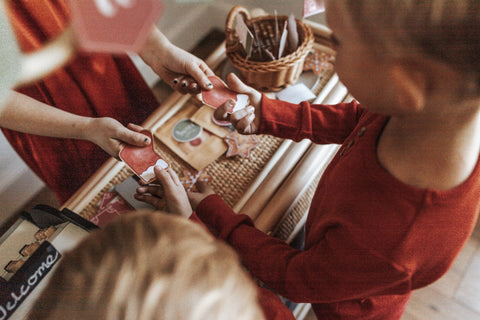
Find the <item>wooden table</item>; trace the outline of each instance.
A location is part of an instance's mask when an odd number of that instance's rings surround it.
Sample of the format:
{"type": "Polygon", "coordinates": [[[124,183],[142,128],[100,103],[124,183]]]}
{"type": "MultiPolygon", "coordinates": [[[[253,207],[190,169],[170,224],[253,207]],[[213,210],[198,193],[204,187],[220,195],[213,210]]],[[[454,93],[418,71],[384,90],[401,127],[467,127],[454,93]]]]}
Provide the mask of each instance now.
{"type": "MultiPolygon", "coordinates": [[[[213,178],[211,185],[235,211],[247,214],[254,220],[256,227],[265,232],[289,242],[293,239],[304,224],[309,205],[318,181],[329,162],[338,149],[338,145],[315,145],[306,139],[298,143],[267,136],[259,136],[260,144],[249,159],[244,159],[220,157],[205,169],[213,178]]],[[[88,219],[95,215],[97,203],[105,191],[126,179],[132,174],[124,163],[111,158],[102,165],[98,170],[60,209],[67,208],[88,219]]],[[[153,132],[165,123],[195,97],[172,93],[165,98],[165,85],[154,87],[154,93],[161,100],[161,104],[142,125],[153,132]]],[[[352,99],[333,71],[322,73],[315,87],[316,103],[333,104],[352,99]]],[[[226,62],[224,43],[221,43],[205,60],[214,71],[221,71],[226,62]]],[[[307,22],[313,29],[318,47],[328,43],[329,30],[320,25],[307,22]]],[[[170,157],[172,167],[178,172],[187,165],[175,156],[155,138],[154,143],[161,152],[170,157]]],[[[42,290],[39,285],[16,312],[15,316],[26,314],[34,298],[42,290]]],[[[293,313],[297,319],[302,319],[309,310],[309,304],[299,304],[293,313]]],[[[65,241],[57,239],[59,243],[53,242],[60,249],[65,241]]],[[[75,235],[74,239],[81,238],[75,235]]],[[[74,228],[77,233],[79,228],[74,228]]]]}

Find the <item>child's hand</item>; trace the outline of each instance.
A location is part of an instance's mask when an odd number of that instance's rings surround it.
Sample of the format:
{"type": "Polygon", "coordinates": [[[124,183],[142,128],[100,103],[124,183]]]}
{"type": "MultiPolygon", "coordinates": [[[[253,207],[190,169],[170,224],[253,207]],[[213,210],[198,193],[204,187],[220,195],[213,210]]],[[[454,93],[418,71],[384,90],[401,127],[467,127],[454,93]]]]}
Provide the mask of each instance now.
{"type": "Polygon", "coordinates": [[[144,134],[138,133],[143,129],[141,126],[130,124],[126,127],[116,120],[112,118],[108,118],[93,118],[90,120],[86,130],[86,138],[99,146],[110,155],[118,159],[118,155],[124,144],[128,144],[141,147],[151,144],[150,138],[144,134]]]}
{"type": "Polygon", "coordinates": [[[208,196],[214,194],[215,194],[215,192],[206,182],[202,181],[197,181],[196,186],[199,192],[189,192],[188,195],[189,200],[193,210],[196,210],[200,202],[208,196]]]}
{"type": "Polygon", "coordinates": [[[227,84],[230,89],[238,93],[246,94],[249,96],[250,104],[249,106],[232,114],[228,114],[226,110],[230,110],[235,103],[232,101],[228,101],[223,105],[216,109],[214,115],[216,119],[224,121],[230,121],[240,134],[257,134],[260,123],[261,111],[261,102],[262,96],[260,92],[244,84],[235,74],[232,73],[227,76],[227,84]]]}
{"type": "Polygon", "coordinates": [[[193,211],[186,192],[176,173],[171,168],[164,170],[157,166],[154,169],[155,174],[160,185],[147,185],[138,187],[134,196],[138,200],[151,204],[157,208],[161,208],[166,201],[166,210],[171,213],[180,215],[189,218],[193,211]]]}

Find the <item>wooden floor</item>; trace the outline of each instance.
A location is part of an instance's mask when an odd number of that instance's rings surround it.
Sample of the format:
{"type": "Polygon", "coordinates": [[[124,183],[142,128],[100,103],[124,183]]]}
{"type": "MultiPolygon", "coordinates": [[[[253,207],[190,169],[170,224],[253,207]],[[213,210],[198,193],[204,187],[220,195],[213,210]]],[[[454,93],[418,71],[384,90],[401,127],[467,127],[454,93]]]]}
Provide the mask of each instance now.
{"type": "Polygon", "coordinates": [[[438,281],[427,287],[414,292],[402,320],[413,320],[428,319],[451,320],[455,319],[462,320],[476,320],[480,319],[480,225],[477,224],[476,230],[465,246],[449,271],[438,281]]]}
{"type": "MultiPolygon", "coordinates": [[[[449,271],[440,280],[425,288],[414,291],[402,319],[403,320],[480,320],[480,221],[474,233],[467,243],[449,271]]],[[[315,320],[316,318],[311,311],[304,320],[315,320]]]]}

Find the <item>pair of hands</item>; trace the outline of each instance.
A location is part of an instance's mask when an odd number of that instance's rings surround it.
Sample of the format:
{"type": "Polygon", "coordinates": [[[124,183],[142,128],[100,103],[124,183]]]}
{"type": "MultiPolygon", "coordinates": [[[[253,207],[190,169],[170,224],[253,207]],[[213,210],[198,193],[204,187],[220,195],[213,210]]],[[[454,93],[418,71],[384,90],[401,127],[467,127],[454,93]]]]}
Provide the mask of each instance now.
{"type": "MultiPolygon", "coordinates": [[[[158,184],[144,185],[137,188],[136,199],[150,204],[159,209],[166,205],[166,211],[189,218],[201,201],[210,195],[216,193],[205,182],[199,181],[196,185],[198,192],[186,192],[180,180],[175,172],[170,168],[164,171],[159,167],[155,167],[154,171],[157,178],[158,184]]],[[[254,89],[243,84],[234,74],[230,74],[227,78],[227,83],[230,89],[239,93],[248,94],[251,106],[228,115],[227,110],[231,109],[233,101],[228,101],[223,105],[216,109],[214,116],[219,120],[228,120],[240,133],[247,134],[254,134],[258,132],[260,121],[260,106],[262,95],[254,89]]]]}
{"type": "MultiPolygon", "coordinates": [[[[230,121],[240,134],[254,134],[258,132],[261,114],[261,102],[262,96],[260,92],[246,85],[234,74],[229,74],[226,79],[228,87],[235,92],[249,95],[250,106],[231,114],[227,112],[234,104],[233,100],[227,102],[223,105],[215,110],[214,116],[219,120],[230,121]]],[[[98,145],[112,156],[117,157],[124,143],[139,146],[145,146],[151,143],[150,139],[139,132],[144,128],[131,124],[125,127],[115,120],[110,118],[98,118],[92,120],[92,130],[87,131],[96,133],[90,137],[90,140],[98,145]]],[[[192,88],[192,79],[182,78],[189,83],[185,88],[180,84],[174,84],[172,80],[172,87],[179,86],[185,89],[192,88]]],[[[172,76],[176,74],[168,70],[165,64],[164,70],[172,76]]],[[[193,69],[201,70],[199,65],[193,69]]],[[[206,80],[199,80],[209,82],[208,78],[205,76],[206,80]]],[[[183,51],[187,55],[192,55],[187,52],[183,51]]],[[[203,72],[201,79],[206,75],[203,72]]],[[[179,79],[178,74],[174,79],[179,79]]],[[[181,53],[177,57],[182,58],[181,53]]]]}
{"type": "Polygon", "coordinates": [[[198,94],[202,89],[207,90],[214,88],[207,77],[215,74],[203,60],[184,50],[172,44],[158,28],[154,27],[139,55],[164,82],[168,84],[175,90],[183,94],[198,94]]]}
{"type": "MultiPolygon", "coordinates": [[[[209,90],[213,87],[207,76],[214,76],[214,73],[203,60],[180,48],[174,45],[155,27],[153,29],[139,55],[152,69],[160,78],[168,84],[175,90],[183,94],[198,94],[202,89],[209,90]]],[[[141,147],[150,144],[150,139],[139,132],[142,128],[131,124],[126,127],[116,120],[111,118],[92,118],[89,122],[87,132],[94,133],[87,138],[96,144],[112,156],[118,158],[118,155],[123,145],[128,144],[141,147]]]]}
{"type": "Polygon", "coordinates": [[[159,209],[163,209],[170,213],[180,215],[186,218],[190,217],[192,213],[198,206],[201,201],[210,195],[216,193],[205,182],[201,181],[196,184],[198,192],[187,192],[174,170],[170,168],[164,170],[157,166],[153,169],[157,178],[157,184],[142,185],[136,189],[137,193],[134,195],[136,199],[150,204],[159,209]]]}
{"type": "MultiPolygon", "coordinates": [[[[173,89],[182,93],[198,94],[202,89],[209,90],[213,88],[207,76],[215,75],[204,61],[170,43],[160,31],[155,28],[147,41],[145,46],[140,55],[145,62],[167,83],[171,85],[173,89]]],[[[158,184],[144,185],[137,189],[136,199],[150,204],[158,208],[163,208],[165,203],[168,212],[179,214],[185,217],[189,217],[203,199],[210,195],[215,193],[206,183],[202,182],[197,183],[198,192],[186,192],[176,173],[170,168],[166,170],[156,167],[154,171],[157,178],[158,184]]],[[[253,134],[258,131],[260,120],[260,112],[261,94],[252,88],[245,85],[235,75],[231,74],[227,77],[227,83],[231,90],[248,95],[252,105],[231,115],[227,113],[234,101],[228,101],[216,110],[215,117],[220,120],[228,120],[240,133],[253,134]]],[[[92,140],[111,155],[117,157],[124,143],[139,146],[147,145],[152,142],[144,135],[139,132],[144,128],[130,123],[125,129],[117,120],[109,118],[91,120],[97,122],[95,126],[104,129],[91,131],[97,133],[92,140]]]]}

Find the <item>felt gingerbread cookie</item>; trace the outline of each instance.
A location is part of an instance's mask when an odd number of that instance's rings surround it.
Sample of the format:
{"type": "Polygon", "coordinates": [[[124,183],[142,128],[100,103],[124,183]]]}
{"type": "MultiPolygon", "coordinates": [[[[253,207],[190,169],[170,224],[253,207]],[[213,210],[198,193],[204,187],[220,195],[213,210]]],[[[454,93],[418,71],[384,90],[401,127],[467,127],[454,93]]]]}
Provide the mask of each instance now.
{"type": "Polygon", "coordinates": [[[145,183],[150,183],[156,179],[154,172],[154,167],[158,165],[163,169],[167,169],[170,165],[154,150],[153,143],[153,137],[149,130],[143,130],[142,133],[150,137],[152,143],[146,146],[142,147],[127,145],[120,151],[119,156],[121,160],[125,162],[130,169],[145,183]]]}
{"type": "Polygon", "coordinates": [[[259,145],[259,142],[255,135],[241,135],[236,130],[225,137],[224,140],[228,146],[228,151],[227,149],[226,157],[232,157],[237,155],[248,159],[252,151],[255,147],[259,145]]]}
{"type": "Polygon", "coordinates": [[[183,171],[183,175],[180,177],[180,181],[184,187],[187,192],[193,191],[194,192],[198,191],[195,185],[198,181],[209,182],[211,181],[211,177],[203,170],[199,171],[189,170],[190,169],[184,169],[183,171]]]}
{"type": "Polygon", "coordinates": [[[248,95],[236,93],[227,87],[223,80],[216,76],[208,76],[209,79],[213,85],[213,89],[209,90],[202,90],[201,95],[201,101],[205,104],[210,106],[214,108],[217,108],[224,104],[228,100],[232,99],[236,102],[233,108],[232,108],[227,112],[233,113],[244,108],[248,105],[249,101],[248,95]]]}

